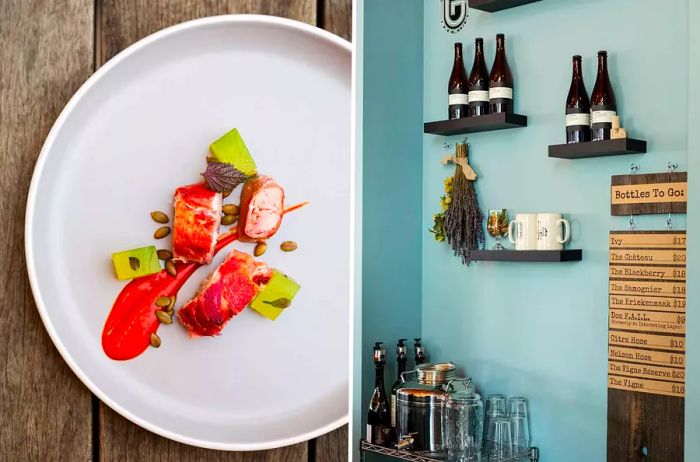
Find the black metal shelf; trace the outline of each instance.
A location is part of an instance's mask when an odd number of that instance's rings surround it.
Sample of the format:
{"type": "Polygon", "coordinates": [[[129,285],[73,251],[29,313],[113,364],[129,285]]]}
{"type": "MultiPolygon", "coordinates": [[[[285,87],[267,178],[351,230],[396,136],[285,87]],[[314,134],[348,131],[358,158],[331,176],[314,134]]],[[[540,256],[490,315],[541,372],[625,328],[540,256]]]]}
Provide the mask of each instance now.
{"type": "Polygon", "coordinates": [[[557,262],[582,261],[582,249],[552,250],[507,250],[481,250],[473,251],[471,255],[474,261],[497,261],[520,262],[557,262]]]}
{"type": "MultiPolygon", "coordinates": [[[[413,462],[445,462],[445,459],[437,459],[425,456],[409,451],[395,449],[371,444],[364,440],[360,440],[360,448],[361,460],[364,461],[364,453],[369,452],[389,456],[398,459],[413,462]]],[[[534,447],[524,449],[512,457],[501,459],[497,462],[519,462],[525,460],[532,462],[539,462],[539,450],[534,447]]]]}
{"type": "Polygon", "coordinates": [[[469,0],[469,7],[475,9],[491,13],[536,2],[541,0],[469,0]]]}
{"type": "Polygon", "coordinates": [[[549,145],[549,157],[567,159],[575,159],[632,154],[642,154],[647,152],[647,142],[643,140],[639,140],[630,138],[619,139],[567,144],[553,145],[549,145]]]}
{"type": "Polygon", "coordinates": [[[428,134],[445,135],[451,135],[472,133],[523,127],[527,126],[527,117],[523,115],[507,113],[496,113],[479,116],[467,117],[458,119],[444,120],[424,123],[424,133],[428,134]]]}

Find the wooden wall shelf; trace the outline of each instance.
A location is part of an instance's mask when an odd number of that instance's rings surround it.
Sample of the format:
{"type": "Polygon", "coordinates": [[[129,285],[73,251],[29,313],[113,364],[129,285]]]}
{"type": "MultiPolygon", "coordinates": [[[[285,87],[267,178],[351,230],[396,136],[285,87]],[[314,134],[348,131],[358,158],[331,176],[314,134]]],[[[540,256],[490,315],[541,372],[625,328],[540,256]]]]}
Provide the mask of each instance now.
{"type": "Polygon", "coordinates": [[[469,0],[469,7],[475,9],[491,13],[536,2],[541,0],[469,0]]]}
{"type": "Polygon", "coordinates": [[[647,141],[628,138],[620,139],[568,144],[552,145],[549,146],[549,157],[567,159],[576,159],[596,157],[646,153],[647,147],[647,141]]]}
{"type": "Polygon", "coordinates": [[[527,117],[523,115],[503,113],[498,113],[479,116],[430,122],[424,123],[424,133],[440,135],[451,135],[472,133],[522,127],[527,126],[527,117]]]}
{"type": "Polygon", "coordinates": [[[498,261],[521,262],[557,262],[582,261],[582,249],[568,249],[566,250],[528,250],[524,251],[508,250],[480,250],[472,252],[472,256],[475,261],[498,261]]]}

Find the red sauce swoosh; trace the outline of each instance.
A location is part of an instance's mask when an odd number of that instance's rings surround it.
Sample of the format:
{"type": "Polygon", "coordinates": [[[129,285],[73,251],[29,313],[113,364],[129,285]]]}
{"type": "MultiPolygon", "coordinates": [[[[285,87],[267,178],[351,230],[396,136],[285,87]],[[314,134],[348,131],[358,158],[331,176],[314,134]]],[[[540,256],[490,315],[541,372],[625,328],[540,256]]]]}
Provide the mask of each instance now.
{"type": "MultiPolygon", "coordinates": [[[[156,298],[163,296],[174,296],[189,278],[201,264],[176,262],[177,276],[172,276],[164,270],[158,273],[134,279],[125,286],[116,299],[105,323],[102,334],[102,348],[109,358],[116,360],[127,360],[132,359],[145,351],[150,344],[150,334],[156,332],[160,324],[155,315],[155,311],[161,309],[155,305],[156,298]]],[[[215,254],[238,238],[235,230],[221,235],[217,241],[215,254]]]]}

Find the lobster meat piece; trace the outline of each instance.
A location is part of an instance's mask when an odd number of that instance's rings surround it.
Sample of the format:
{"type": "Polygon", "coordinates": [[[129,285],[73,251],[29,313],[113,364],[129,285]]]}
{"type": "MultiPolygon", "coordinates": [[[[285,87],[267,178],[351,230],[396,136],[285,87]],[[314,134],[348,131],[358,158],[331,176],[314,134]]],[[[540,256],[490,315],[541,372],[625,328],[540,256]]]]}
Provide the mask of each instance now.
{"type": "Polygon", "coordinates": [[[221,219],[222,195],[209,189],[203,184],[194,184],[176,188],[174,200],[173,243],[173,254],[176,259],[185,262],[192,262],[204,264],[209,264],[213,258],[221,219]]]}
{"type": "Polygon", "coordinates": [[[261,241],[269,238],[276,233],[280,226],[284,212],[284,189],[269,176],[258,176],[247,181],[242,189],[240,201],[240,213],[237,228],[239,239],[244,242],[252,242],[261,241]]]}
{"type": "Polygon", "coordinates": [[[272,276],[272,269],[263,263],[255,261],[250,255],[239,251],[233,250],[222,263],[201,286],[195,297],[189,301],[179,310],[177,315],[179,320],[188,330],[191,337],[208,336],[217,336],[229,320],[243,310],[255,297],[272,276]]]}

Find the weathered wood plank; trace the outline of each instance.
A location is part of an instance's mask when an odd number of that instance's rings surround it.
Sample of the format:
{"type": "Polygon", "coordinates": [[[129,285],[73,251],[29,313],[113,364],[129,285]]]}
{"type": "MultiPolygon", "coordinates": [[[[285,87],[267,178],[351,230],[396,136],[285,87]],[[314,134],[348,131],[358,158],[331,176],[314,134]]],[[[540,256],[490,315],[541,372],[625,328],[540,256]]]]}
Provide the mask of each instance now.
{"type": "Polygon", "coordinates": [[[42,144],[54,120],[72,94],[92,72],[93,62],[92,0],[70,0],[50,2],[34,0],[2,1],[0,9],[0,146],[0,209],[3,219],[0,229],[0,259],[4,264],[0,281],[1,309],[0,324],[0,362],[2,368],[0,378],[0,461],[63,460],[88,461],[91,456],[91,395],[62,360],[44,329],[34,303],[25,270],[24,247],[24,212],[27,192],[34,165],[42,144]]]}
{"type": "Polygon", "coordinates": [[[348,40],[352,40],[352,0],[318,0],[322,3],[321,10],[323,13],[319,26],[327,30],[348,40]]]}
{"type": "Polygon", "coordinates": [[[672,173],[664,173],[617,175],[612,176],[611,183],[611,215],[618,216],[649,214],[686,213],[687,209],[687,172],[674,172],[672,173]]]}
{"type": "MultiPolygon", "coordinates": [[[[153,32],[168,26],[199,17],[223,14],[242,13],[268,14],[285,17],[314,24],[316,19],[316,0],[265,1],[255,0],[204,1],[186,0],[169,1],[165,0],[98,0],[97,17],[97,63],[101,64],[132,43],[153,32]]],[[[180,444],[155,435],[129,422],[101,403],[100,410],[100,461],[161,461],[180,460],[184,461],[279,462],[305,462],[308,458],[308,445],[304,443],[271,451],[242,453],[237,453],[207,450],[180,444]]]]}
{"type": "Polygon", "coordinates": [[[318,438],[315,441],[316,448],[314,456],[314,462],[342,462],[348,460],[348,426],[346,425],[336,430],[318,438]]]}
{"type": "Polygon", "coordinates": [[[308,458],[308,449],[306,443],[268,451],[248,452],[228,452],[203,449],[178,443],[149,432],[131,423],[106,406],[102,405],[100,424],[102,432],[100,451],[100,461],[137,462],[147,461],[152,462],[188,461],[213,462],[306,462],[308,458]]]}
{"type": "Polygon", "coordinates": [[[316,0],[292,0],[280,1],[258,0],[114,0],[98,1],[98,33],[97,40],[98,62],[103,63],[123,49],[141,38],[160,29],[185,21],[202,17],[225,14],[245,13],[266,14],[289,18],[313,24],[316,20],[316,0]]]}
{"type": "Polygon", "coordinates": [[[608,405],[607,462],[627,461],[632,462],[660,462],[683,461],[684,445],[684,398],[645,394],[608,388],[608,405]]]}

